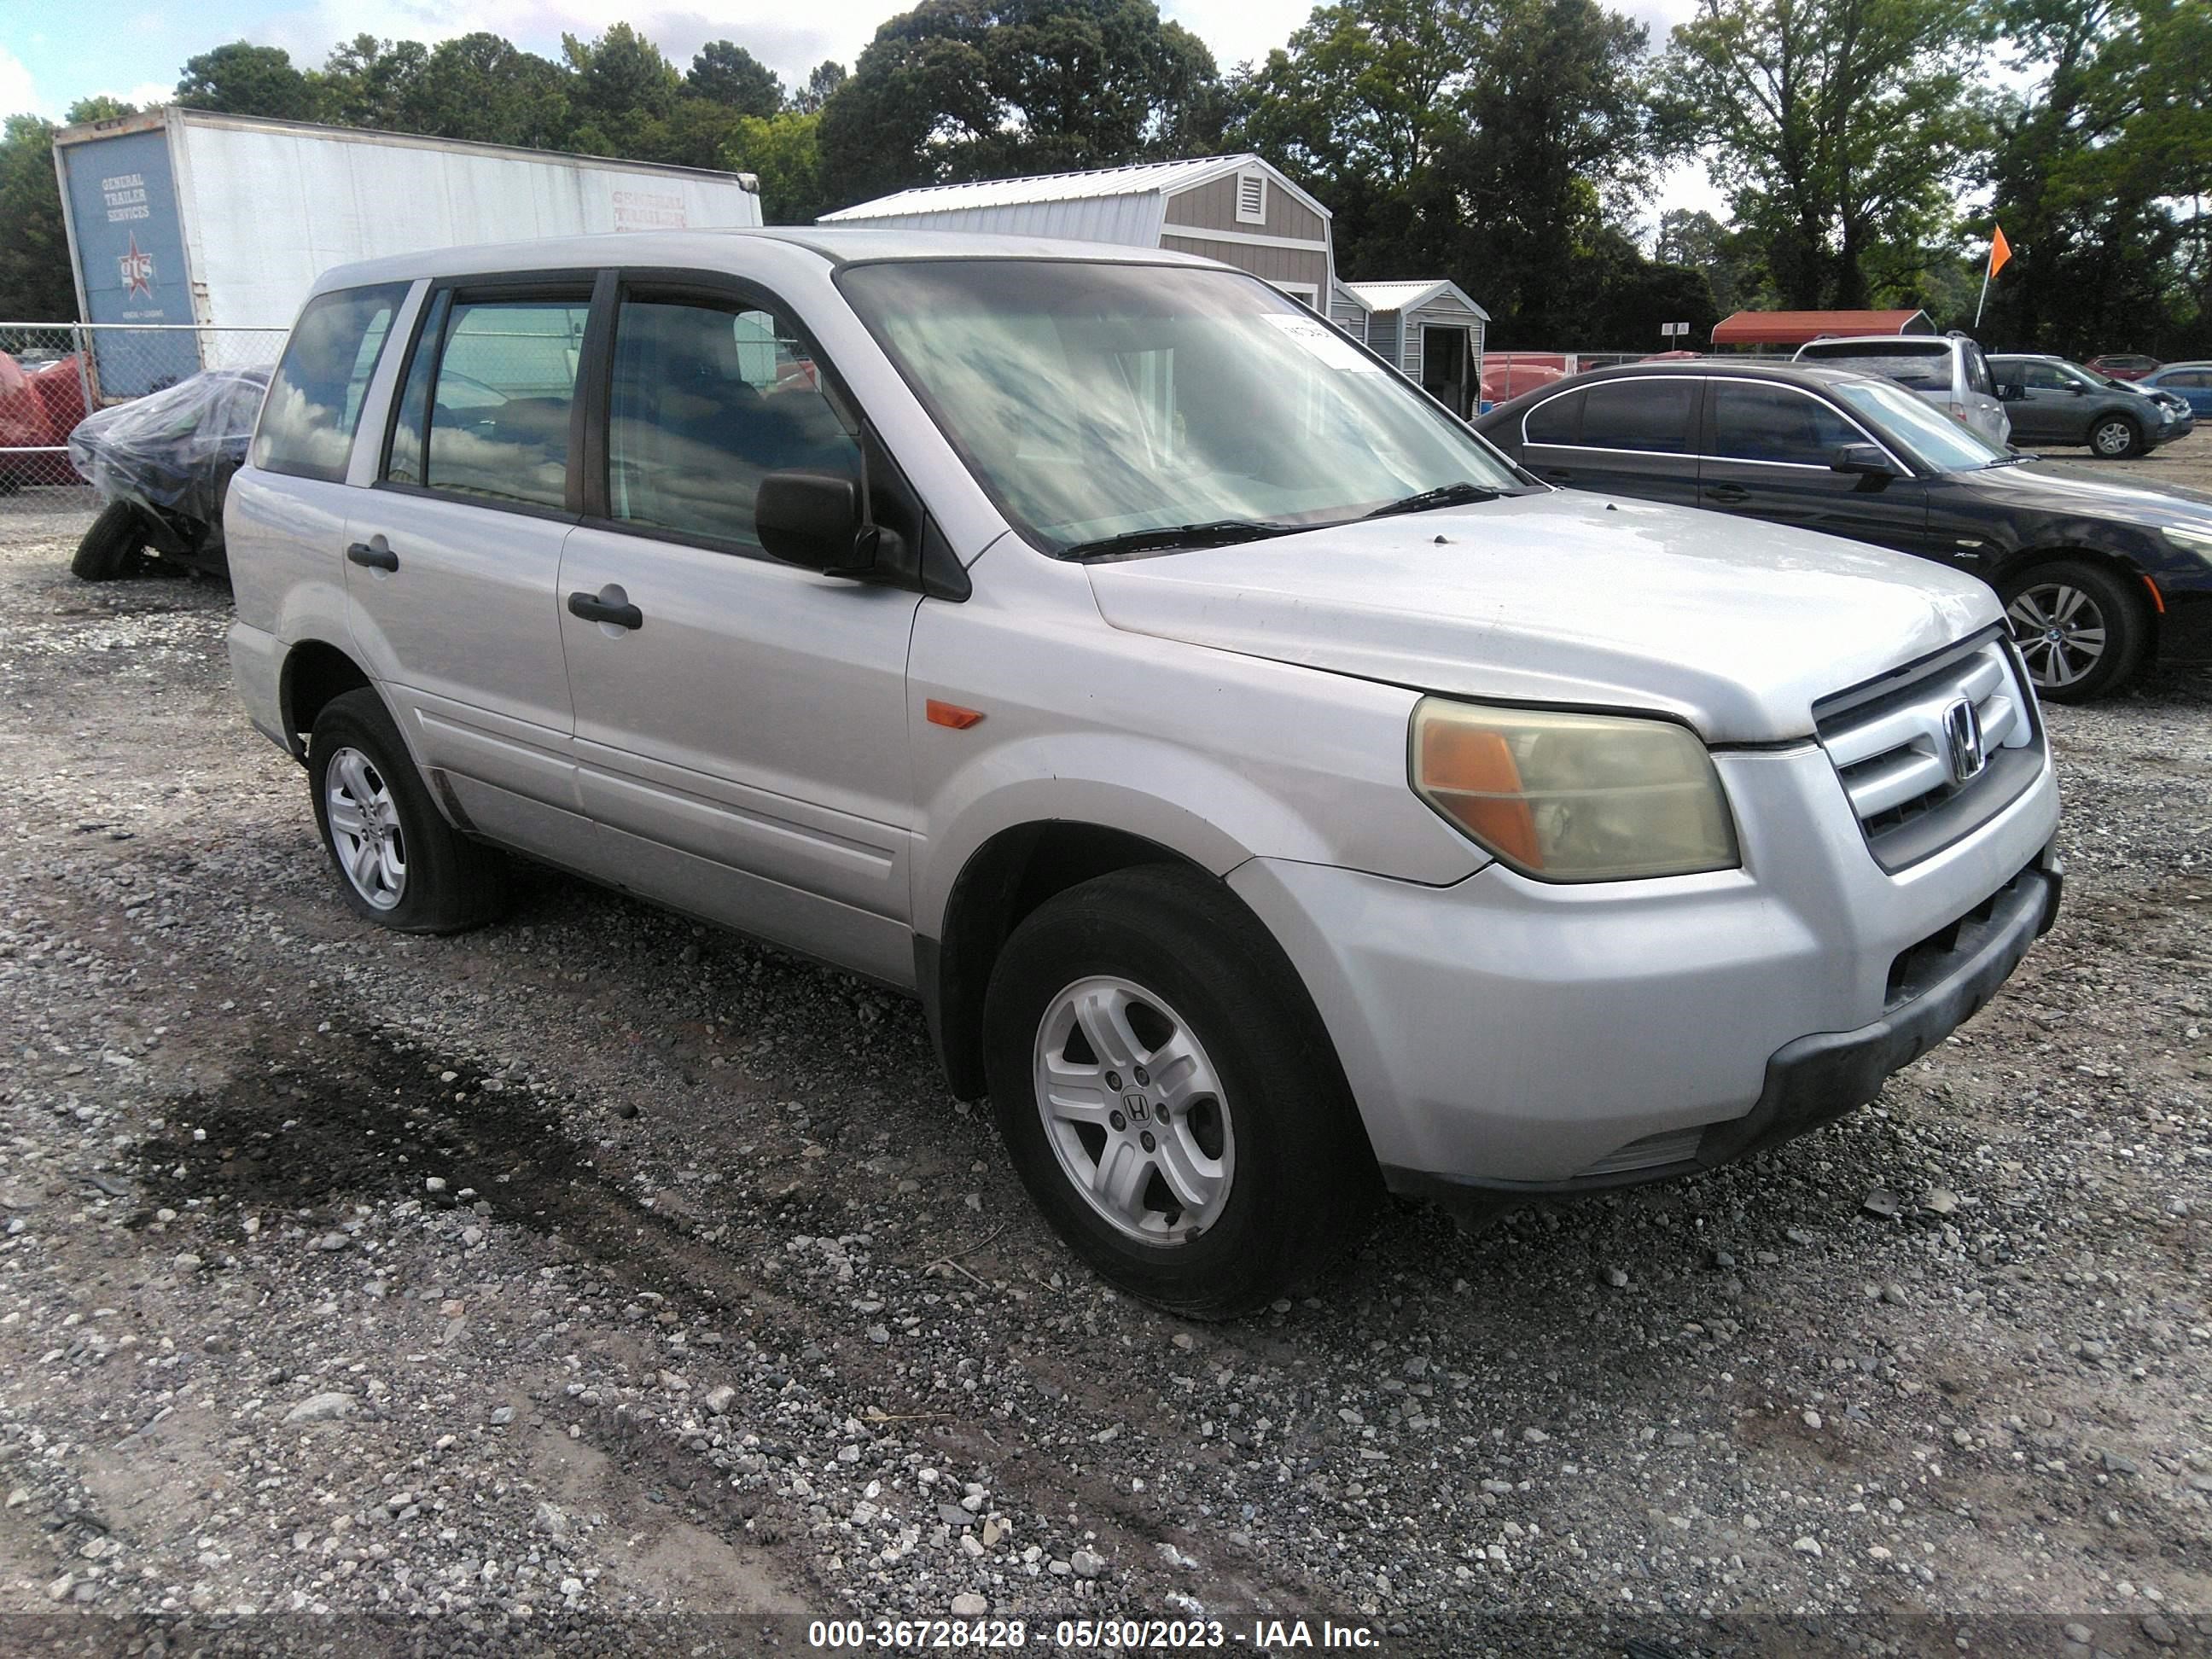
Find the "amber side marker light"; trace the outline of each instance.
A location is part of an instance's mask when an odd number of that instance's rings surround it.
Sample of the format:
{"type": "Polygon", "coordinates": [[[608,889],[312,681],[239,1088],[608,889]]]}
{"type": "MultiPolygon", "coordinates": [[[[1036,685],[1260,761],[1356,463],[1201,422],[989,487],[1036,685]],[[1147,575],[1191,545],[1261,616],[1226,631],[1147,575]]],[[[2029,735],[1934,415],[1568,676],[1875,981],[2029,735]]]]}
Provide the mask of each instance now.
{"type": "Polygon", "coordinates": [[[2162,616],[2166,610],[2162,596],[2154,579],[2148,574],[2144,574],[2142,578],[2149,592],[2155,611],[2162,616]]]}
{"type": "Polygon", "coordinates": [[[964,730],[975,726],[985,717],[982,711],[934,699],[927,699],[926,702],[926,717],[929,722],[956,730],[964,730]]]}

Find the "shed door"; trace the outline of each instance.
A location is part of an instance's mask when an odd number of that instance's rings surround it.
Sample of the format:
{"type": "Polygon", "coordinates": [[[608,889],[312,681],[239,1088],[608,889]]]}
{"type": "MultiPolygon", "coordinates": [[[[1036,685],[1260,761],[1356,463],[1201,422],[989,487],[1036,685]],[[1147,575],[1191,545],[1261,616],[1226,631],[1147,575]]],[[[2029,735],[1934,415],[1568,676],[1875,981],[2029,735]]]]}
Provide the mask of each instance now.
{"type": "Polygon", "coordinates": [[[1466,328],[1427,326],[1423,331],[1421,381],[1423,387],[1461,418],[1467,418],[1472,413],[1469,333],[1466,328]]]}

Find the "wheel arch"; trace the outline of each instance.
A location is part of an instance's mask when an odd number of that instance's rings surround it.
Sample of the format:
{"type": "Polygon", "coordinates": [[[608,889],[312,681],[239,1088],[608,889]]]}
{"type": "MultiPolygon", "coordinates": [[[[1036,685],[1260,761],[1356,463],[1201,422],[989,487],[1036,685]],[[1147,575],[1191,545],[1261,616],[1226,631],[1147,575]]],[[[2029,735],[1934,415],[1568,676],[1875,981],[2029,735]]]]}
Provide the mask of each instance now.
{"type": "Polygon", "coordinates": [[[2024,549],[2008,559],[1991,581],[2002,604],[2009,608],[2012,590],[2039,569],[2071,563],[2088,566],[2113,579],[2126,594],[2144,634],[2142,647],[2135,660],[2138,667],[2154,662],[2159,653],[2165,603],[2152,573],[2139,561],[2121,551],[2075,543],[2024,549]]]}
{"type": "Polygon", "coordinates": [[[287,651],[280,676],[279,694],[287,745],[296,758],[305,758],[305,738],[323,708],[333,699],[352,690],[374,688],[368,675],[346,650],[325,640],[312,637],[298,641],[287,651]]]}

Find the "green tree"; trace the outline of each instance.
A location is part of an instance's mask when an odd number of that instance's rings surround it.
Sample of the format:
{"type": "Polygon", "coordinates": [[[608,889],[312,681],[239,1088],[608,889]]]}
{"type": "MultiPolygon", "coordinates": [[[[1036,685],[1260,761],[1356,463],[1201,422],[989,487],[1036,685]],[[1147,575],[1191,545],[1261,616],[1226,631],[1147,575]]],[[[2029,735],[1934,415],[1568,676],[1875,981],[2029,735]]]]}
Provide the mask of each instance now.
{"type": "Polygon", "coordinates": [[[521,51],[495,34],[479,32],[439,43],[431,52],[420,73],[408,79],[400,100],[398,123],[404,131],[465,140],[556,149],[567,142],[570,123],[568,72],[549,60],[521,51]]]}
{"type": "Polygon", "coordinates": [[[0,240],[0,319],[65,322],[76,317],[76,304],[52,151],[54,123],[28,113],[8,116],[0,130],[0,221],[9,230],[0,240]]]}
{"type": "Polygon", "coordinates": [[[317,86],[293,64],[288,53],[280,48],[255,46],[240,40],[187,59],[176,87],[177,102],[189,106],[228,112],[305,120],[319,118],[319,101],[317,86]]]}
{"type": "Polygon", "coordinates": [[[319,75],[323,118],[340,125],[380,130],[404,129],[414,86],[427,68],[431,50],[418,40],[382,40],[363,33],[334,48],[319,75]]]}
{"type": "Polygon", "coordinates": [[[653,147],[655,124],[665,123],[673,112],[683,84],[678,72],[659,50],[626,23],[617,23],[592,42],[571,34],[562,35],[563,56],[572,75],[573,143],[580,151],[611,155],[642,155],[653,147]]]}
{"type": "Polygon", "coordinates": [[[1756,249],[1747,245],[1747,237],[1705,210],[1669,210],[1661,214],[1654,252],[1655,260],[1695,271],[1705,278],[1712,300],[1722,316],[1759,304],[1760,260],[1756,249]]]}
{"type": "Polygon", "coordinates": [[[790,99],[791,107],[799,113],[809,114],[819,112],[848,77],[844,66],[832,60],[825,60],[811,70],[805,83],[792,93],[790,99]]]}
{"type": "Polygon", "coordinates": [[[850,202],[913,185],[1116,165],[1156,155],[1202,150],[1219,137],[1218,71],[1205,46],[1177,24],[1162,22],[1152,0],[922,0],[921,5],[881,25],[852,74],[825,101],[819,137],[823,163],[839,198],[850,202]]]}
{"type": "Polygon", "coordinates": [[[1948,234],[1954,198],[1983,135],[1970,88],[1990,25],[1984,0],[1699,0],[1696,15],[1674,30],[1664,68],[1664,129],[1675,149],[1704,153],[1712,180],[1729,193],[1736,220],[1760,234],[1771,279],[1784,302],[1796,307],[1863,307],[1872,297],[1867,258],[1878,244],[1926,246],[1948,234]]]}
{"type": "Polygon", "coordinates": [[[740,117],[734,134],[723,152],[722,166],[758,175],[765,221],[772,224],[808,224],[836,204],[828,198],[824,187],[819,140],[821,113],[791,110],[766,118],[740,117]]]}
{"type": "Polygon", "coordinates": [[[763,118],[773,116],[784,106],[784,90],[780,78],[744,48],[726,40],[708,42],[695,57],[683,83],[686,93],[745,114],[763,118]]]}

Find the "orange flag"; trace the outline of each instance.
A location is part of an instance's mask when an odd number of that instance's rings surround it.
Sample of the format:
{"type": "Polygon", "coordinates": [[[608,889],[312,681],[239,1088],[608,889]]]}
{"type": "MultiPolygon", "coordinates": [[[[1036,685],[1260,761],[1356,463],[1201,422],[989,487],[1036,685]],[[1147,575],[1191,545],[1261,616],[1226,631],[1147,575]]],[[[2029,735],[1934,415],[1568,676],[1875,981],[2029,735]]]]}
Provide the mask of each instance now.
{"type": "Polygon", "coordinates": [[[1988,273],[1992,278],[2012,258],[2012,250],[2000,226],[1993,228],[1988,273]]]}

